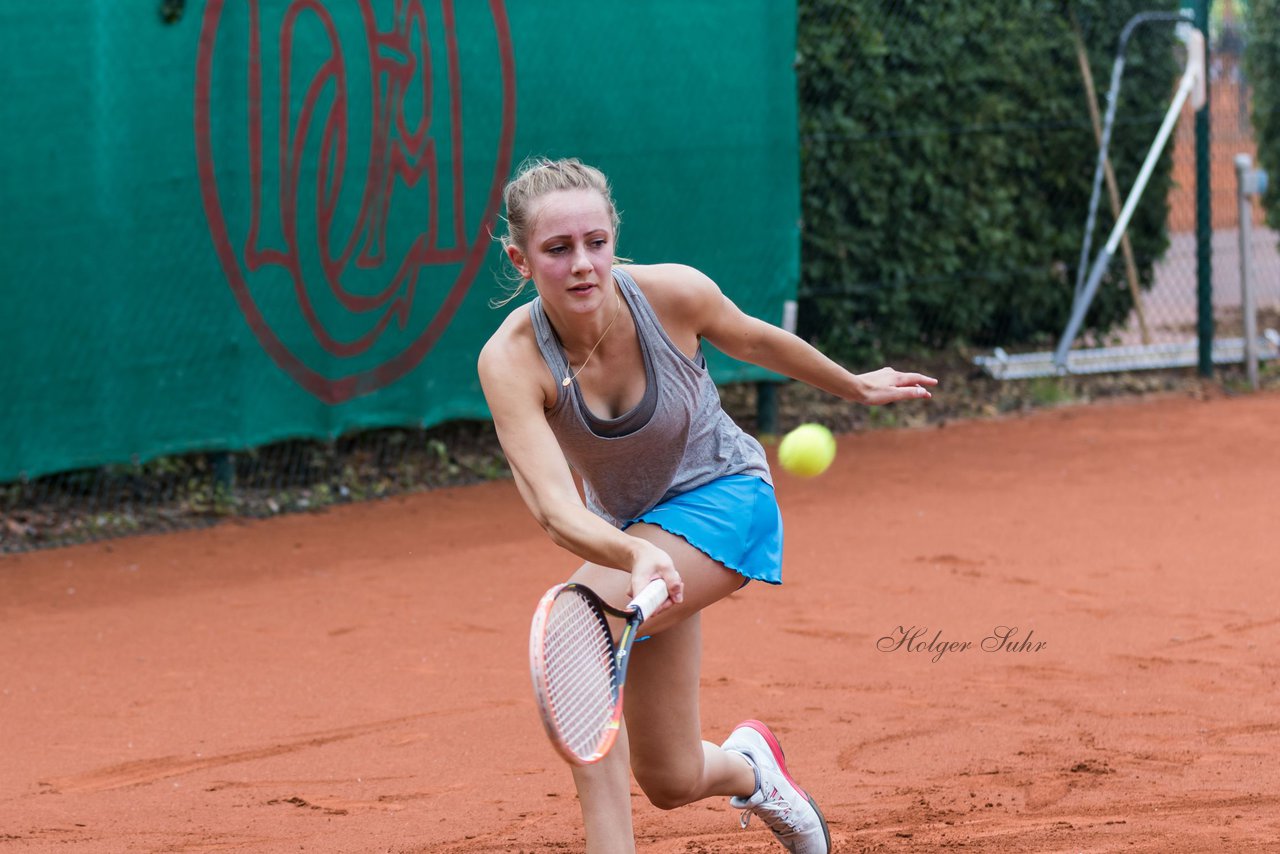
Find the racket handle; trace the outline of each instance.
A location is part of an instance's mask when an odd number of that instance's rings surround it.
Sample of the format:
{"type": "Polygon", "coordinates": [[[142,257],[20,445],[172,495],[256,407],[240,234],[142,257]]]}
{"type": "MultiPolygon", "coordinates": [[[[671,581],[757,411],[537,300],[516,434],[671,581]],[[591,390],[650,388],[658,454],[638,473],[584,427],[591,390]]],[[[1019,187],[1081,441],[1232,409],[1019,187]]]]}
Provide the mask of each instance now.
{"type": "Polygon", "coordinates": [[[668,599],[668,591],[666,583],[660,578],[654,578],[636,597],[628,606],[628,610],[639,610],[642,620],[647,619],[660,606],[668,599]]]}

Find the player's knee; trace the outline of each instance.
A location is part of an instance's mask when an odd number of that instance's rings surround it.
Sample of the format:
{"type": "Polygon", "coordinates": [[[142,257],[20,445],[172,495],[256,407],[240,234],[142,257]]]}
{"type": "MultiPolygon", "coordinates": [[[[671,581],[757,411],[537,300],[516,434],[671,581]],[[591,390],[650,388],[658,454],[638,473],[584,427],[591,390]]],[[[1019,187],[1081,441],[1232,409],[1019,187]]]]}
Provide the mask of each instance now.
{"type": "Polygon", "coordinates": [[[665,788],[651,791],[646,789],[645,793],[650,803],[655,807],[661,810],[673,810],[691,803],[695,800],[690,790],[665,788]]]}
{"type": "Polygon", "coordinates": [[[672,810],[686,805],[696,800],[696,779],[687,779],[669,776],[653,777],[646,779],[637,773],[637,780],[643,792],[651,804],[660,810],[672,810]]]}

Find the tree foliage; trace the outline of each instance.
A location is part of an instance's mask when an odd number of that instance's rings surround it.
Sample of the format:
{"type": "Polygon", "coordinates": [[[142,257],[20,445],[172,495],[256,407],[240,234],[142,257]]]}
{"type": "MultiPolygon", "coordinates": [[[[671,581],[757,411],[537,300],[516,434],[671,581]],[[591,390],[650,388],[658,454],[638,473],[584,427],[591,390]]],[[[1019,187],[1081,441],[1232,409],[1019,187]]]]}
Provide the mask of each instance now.
{"type": "Polygon", "coordinates": [[[1268,221],[1273,227],[1280,228],[1280,0],[1250,0],[1247,21],[1249,33],[1245,54],[1246,71],[1253,89],[1252,115],[1256,138],[1259,165],[1268,171],[1271,178],[1264,202],[1267,208],[1268,221]]]}
{"type": "MultiPolygon", "coordinates": [[[[847,362],[872,360],[959,344],[986,346],[1048,341],[1061,332],[1070,310],[1097,150],[1073,37],[1073,15],[1086,45],[1102,114],[1120,30],[1135,13],[1163,7],[1176,11],[1176,0],[985,0],[897,0],[799,0],[798,70],[803,199],[801,332],[847,362]]],[[[1170,102],[1179,71],[1171,25],[1142,26],[1129,46],[1110,152],[1123,196],[1131,186],[1170,102]]],[[[1129,229],[1143,286],[1150,287],[1153,263],[1167,247],[1166,225],[1171,156],[1166,148],[1129,229]]],[[[1086,328],[1099,335],[1124,320],[1132,304],[1119,262],[1093,304],[1086,328]]],[[[1114,222],[1104,193],[1093,243],[1100,248],[1114,222]]]]}

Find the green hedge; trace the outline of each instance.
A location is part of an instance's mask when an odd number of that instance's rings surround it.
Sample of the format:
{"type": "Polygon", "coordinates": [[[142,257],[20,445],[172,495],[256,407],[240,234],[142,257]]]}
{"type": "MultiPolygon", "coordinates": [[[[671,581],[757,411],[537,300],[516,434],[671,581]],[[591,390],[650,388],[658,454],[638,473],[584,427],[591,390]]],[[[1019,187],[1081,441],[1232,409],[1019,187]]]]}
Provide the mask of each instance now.
{"type": "Polygon", "coordinates": [[[1247,21],[1249,32],[1245,56],[1247,74],[1253,90],[1253,122],[1256,132],[1259,165],[1266,169],[1271,177],[1268,190],[1264,200],[1267,210],[1268,221],[1273,227],[1280,228],[1280,0],[1250,0],[1247,21]]]}
{"type": "MultiPolygon", "coordinates": [[[[1069,313],[1097,150],[1072,37],[1073,12],[1088,46],[1100,111],[1104,110],[1118,36],[1125,23],[1138,11],[1177,10],[1176,0],[939,0],[887,3],[877,0],[799,0],[798,69],[803,208],[800,332],[846,362],[864,362],[956,345],[992,346],[1050,342],[1061,333],[1069,313]]],[[[1179,71],[1171,25],[1143,26],[1129,47],[1111,152],[1122,196],[1128,192],[1167,108],[1179,71]]],[[[1151,285],[1153,262],[1165,251],[1171,152],[1167,147],[1129,229],[1144,288],[1151,285]]],[[[1095,335],[1112,328],[1128,315],[1131,301],[1119,261],[1095,301],[1086,326],[1095,335]]],[[[1104,192],[1093,246],[1103,243],[1114,221],[1104,192]]]]}

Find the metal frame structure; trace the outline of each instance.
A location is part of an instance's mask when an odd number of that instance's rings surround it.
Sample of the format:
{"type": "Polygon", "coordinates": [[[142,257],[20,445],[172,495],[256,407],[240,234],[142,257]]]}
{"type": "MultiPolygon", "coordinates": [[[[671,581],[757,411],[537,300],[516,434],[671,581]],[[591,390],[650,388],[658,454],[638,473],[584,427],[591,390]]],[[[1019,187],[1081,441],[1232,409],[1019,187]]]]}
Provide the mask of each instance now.
{"type": "MultiPolygon", "coordinates": [[[[1012,355],[997,347],[993,355],[976,357],[975,363],[998,379],[1021,379],[1047,376],[1197,366],[1201,360],[1198,342],[1073,349],[1087,313],[1183,107],[1188,100],[1199,111],[1207,101],[1204,34],[1183,13],[1144,12],[1129,20],[1121,34],[1108,93],[1105,123],[1102,130],[1070,319],[1054,351],[1012,355]],[[1187,59],[1179,86],[1133,186],[1107,240],[1085,275],[1091,247],[1128,44],[1135,30],[1144,23],[1176,23],[1175,34],[1187,47],[1187,59]]],[[[1211,356],[1214,365],[1280,358],[1280,333],[1270,329],[1258,337],[1249,294],[1247,253],[1242,246],[1242,258],[1246,338],[1214,340],[1211,356]]],[[[1240,192],[1255,191],[1259,179],[1252,173],[1240,172],[1253,182],[1241,178],[1240,192]]],[[[1242,201],[1243,212],[1248,201],[1242,201]]]]}

